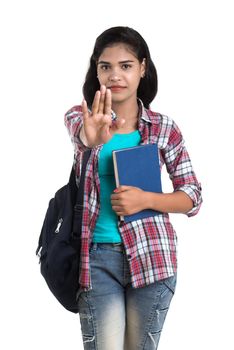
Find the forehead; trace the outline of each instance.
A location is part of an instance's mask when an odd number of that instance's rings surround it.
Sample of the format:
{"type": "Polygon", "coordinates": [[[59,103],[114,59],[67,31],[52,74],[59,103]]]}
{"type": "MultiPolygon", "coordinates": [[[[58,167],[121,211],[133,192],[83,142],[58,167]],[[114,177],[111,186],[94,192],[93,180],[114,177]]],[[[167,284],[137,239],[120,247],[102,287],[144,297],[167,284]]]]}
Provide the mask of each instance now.
{"type": "Polygon", "coordinates": [[[110,62],[130,60],[135,61],[137,60],[137,58],[133,51],[132,51],[130,47],[125,44],[121,43],[119,43],[105,48],[102,52],[98,60],[99,61],[106,61],[110,62]]]}

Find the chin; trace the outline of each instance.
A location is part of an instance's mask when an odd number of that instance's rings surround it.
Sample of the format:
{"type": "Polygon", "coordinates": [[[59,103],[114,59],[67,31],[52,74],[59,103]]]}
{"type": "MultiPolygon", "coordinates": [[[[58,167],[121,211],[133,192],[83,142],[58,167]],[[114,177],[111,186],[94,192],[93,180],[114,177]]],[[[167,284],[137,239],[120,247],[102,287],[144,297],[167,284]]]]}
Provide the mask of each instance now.
{"type": "Polygon", "coordinates": [[[119,96],[114,97],[116,96],[113,97],[112,95],[112,103],[118,103],[119,102],[120,103],[125,101],[126,99],[126,98],[119,96]]]}
{"type": "Polygon", "coordinates": [[[128,100],[130,96],[129,95],[121,94],[112,94],[112,101],[115,102],[120,102],[128,100]]]}

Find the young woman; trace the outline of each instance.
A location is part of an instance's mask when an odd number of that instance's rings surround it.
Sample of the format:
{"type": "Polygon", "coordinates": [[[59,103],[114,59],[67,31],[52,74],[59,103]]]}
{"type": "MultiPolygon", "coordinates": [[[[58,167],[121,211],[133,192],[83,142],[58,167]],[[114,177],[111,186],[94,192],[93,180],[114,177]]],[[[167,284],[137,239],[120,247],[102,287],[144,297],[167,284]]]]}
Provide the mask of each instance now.
{"type": "Polygon", "coordinates": [[[129,27],[114,27],[105,31],[97,38],[83,88],[84,99],[81,106],[75,106],[66,113],[65,122],[74,145],[76,158],[75,164],[77,176],[79,178],[84,152],[91,148],[91,154],[87,166],[85,183],[80,281],[81,287],[78,300],[84,349],[115,350],[157,349],[161,332],[168,309],[175,290],[177,265],[176,234],[169,220],[168,213],[184,213],[188,216],[194,216],[201,206],[201,189],[194,172],[180,130],[173,120],[164,115],[151,111],[149,106],[157,92],[157,74],[146,43],[139,33],[129,27]],[[112,150],[152,143],[157,143],[160,155],[160,165],[165,164],[174,188],[173,193],[153,193],[129,186],[121,186],[117,189],[115,185],[112,157],[112,150]],[[127,223],[120,222],[119,215],[129,215],[148,208],[160,211],[160,215],[127,223]]]}

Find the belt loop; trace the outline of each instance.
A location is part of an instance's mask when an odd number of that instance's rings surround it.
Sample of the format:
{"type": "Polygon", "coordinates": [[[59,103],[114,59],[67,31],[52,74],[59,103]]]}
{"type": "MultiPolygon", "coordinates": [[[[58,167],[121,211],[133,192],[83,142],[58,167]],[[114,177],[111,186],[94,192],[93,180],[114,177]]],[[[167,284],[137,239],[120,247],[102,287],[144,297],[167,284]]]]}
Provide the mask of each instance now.
{"type": "Polygon", "coordinates": [[[99,243],[92,243],[91,246],[92,250],[97,250],[98,244],[99,243]]]}

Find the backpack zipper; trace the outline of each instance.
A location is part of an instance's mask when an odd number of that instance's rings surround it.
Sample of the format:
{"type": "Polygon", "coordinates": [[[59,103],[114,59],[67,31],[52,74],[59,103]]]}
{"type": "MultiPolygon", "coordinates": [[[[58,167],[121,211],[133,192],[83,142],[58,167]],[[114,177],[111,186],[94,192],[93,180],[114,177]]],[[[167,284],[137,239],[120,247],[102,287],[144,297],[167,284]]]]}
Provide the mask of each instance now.
{"type": "Polygon", "coordinates": [[[61,227],[63,220],[64,219],[60,218],[57,225],[55,232],[55,233],[59,233],[59,231],[61,227]]]}

